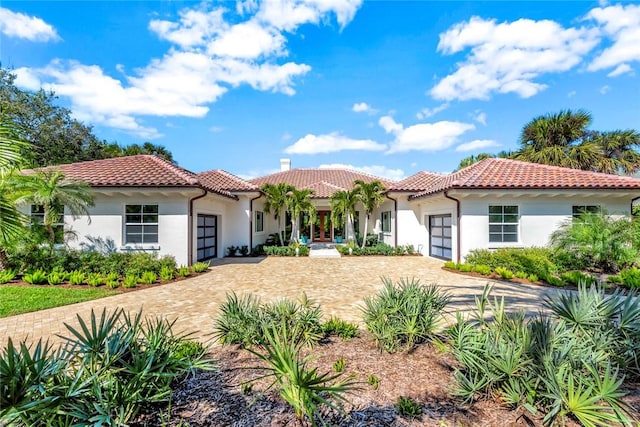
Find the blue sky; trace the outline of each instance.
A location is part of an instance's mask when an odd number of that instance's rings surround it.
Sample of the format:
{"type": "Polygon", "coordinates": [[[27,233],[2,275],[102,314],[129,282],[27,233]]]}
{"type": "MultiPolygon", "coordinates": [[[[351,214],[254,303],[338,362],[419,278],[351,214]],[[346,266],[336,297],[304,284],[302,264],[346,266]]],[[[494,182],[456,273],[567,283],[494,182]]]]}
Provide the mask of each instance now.
{"type": "Polygon", "coordinates": [[[180,165],[194,171],[221,168],[247,178],[277,171],[280,157],[291,158],[293,167],[344,166],[399,180],[420,170],[446,172],[455,168],[463,157],[481,152],[515,149],[522,126],[536,116],[565,109],[585,109],[593,114],[593,130],[640,128],[640,5],[636,2],[511,2],[314,0],[305,2],[292,0],[226,2],[156,1],[74,1],[4,1],[0,8],[1,66],[15,69],[20,87],[53,89],[59,96],[60,104],[70,108],[78,119],[92,125],[100,138],[125,144],[149,141],[168,147],[180,165]]]}

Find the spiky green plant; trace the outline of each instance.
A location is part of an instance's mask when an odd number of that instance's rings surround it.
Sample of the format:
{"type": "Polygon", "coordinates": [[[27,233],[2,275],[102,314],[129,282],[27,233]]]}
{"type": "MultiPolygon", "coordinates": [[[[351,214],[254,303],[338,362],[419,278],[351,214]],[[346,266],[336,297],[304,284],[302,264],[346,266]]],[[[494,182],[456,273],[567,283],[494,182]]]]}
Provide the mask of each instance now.
{"type": "Polygon", "coordinates": [[[37,270],[32,272],[23,274],[23,280],[30,284],[41,285],[47,283],[48,277],[47,273],[42,270],[37,270]]]}
{"type": "Polygon", "coordinates": [[[167,266],[163,266],[160,271],[160,277],[161,281],[165,282],[170,281],[174,279],[175,271],[175,269],[167,266]]]}
{"type": "Polygon", "coordinates": [[[75,270],[69,273],[69,283],[72,285],[82,285],[86,283],[86,277],[85,273],[79,270],[75,270]]]}
{"type": "Polygon", "coordinates": [[[8,270],[0,270],[0,284],[4,284],[8,283],[16,277],[16,273],[15,271],[11,269],[6,269],[8,270]]]}
{"type": "Polygon", "coordinates": [[[365,325],[381,348],[389,352],[394,352],[402,348],[410,349],[415,345],[428,339],[434,332],[444,308],[449,300],[450,296],[442,291],[434,284],[426,286],[421,284],[418,279],[401,279],[396,286],[387,278],[382,278],[384,286],[380,292],[374,297],[366,297],[364,301],[365,305],[361,308],[365,325]]]}
{"type": "Polygon", "coordinates": [[[191,268],[192,268],[193,272],[197,273],[201,273],[208,270],[210,266],[209,262],[198,262],[194,264],[193,264],[191,268]]]}

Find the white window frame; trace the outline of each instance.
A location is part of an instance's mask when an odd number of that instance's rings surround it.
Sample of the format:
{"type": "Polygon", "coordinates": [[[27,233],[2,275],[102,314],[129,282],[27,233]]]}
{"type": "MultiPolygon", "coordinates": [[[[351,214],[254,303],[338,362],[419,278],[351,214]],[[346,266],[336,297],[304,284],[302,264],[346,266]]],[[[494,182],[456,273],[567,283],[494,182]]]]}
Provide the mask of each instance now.
{"type": "Polygon", "coordinates": [[[264,232],[264,212],[259,210],[258,209],[255,213],[255,231],[256,233],[260,233],[264,232]]]}
{"type": "Polygon", "coordinates": [[[143,203],[141,204],[126,204],[124,207],[124,244],[128,246],[157,246],[159,242],[159,204],[155,203],[143,203]],[[138,226],[142,227],[141,233],[132,233],[130,234],[140,235],[142,241],[138,242],[129,241],[129,237],[128,226],[138,226]],[[141,215],[140,222],[134,222],[129,220],[129,215],[141,215]],[[129,213],[127,211],[129,207],[135,207],[139,206],[141,209],[140,213],[133,212],[129,213]],[[154,215],[156,216],[156,222],[145,222],[145,215],[149,216],[154,215]],[[152,227],[156,227],[156,233],[145,233],[145,227],[152,227]],[[148,241],[144,236],[156,234],[155,241],[148,241]],[[155,206],[155,212],[145,212],[145,208],[150,206],[155,206]]]}
{"type": "Polygon", "coordinates": [[[576,219],[580,217],[582,213],[588,212],[593,213],[601,212],[602,209],[600,205],[572,205],[572,218],[576,219]],[[582,212],[575,213],[577,209],[582,209],[582,212]]]}
{"type": "Polygon", "coordinates": [[[500,205],[497,204],[488,206],[488,238],[490,244],[507,245],[514,244],[518,244],[520,240],[520,206],[510,204],[500,205]],[[500,240],[492,240],[492,235],[496,235],[499,233],[492,230],[492,226],[502,228],[499,234],[501,238],[500,240]],[[505,216],[510,216],[517,215],[517,222],[505,221],[505,216]],[[505,212],[505,208],[516,208],[516,213],[511,213],[505,212]],[[510,231],[505,233],[504,227],[515,227],[515,232],[510,231]],[[501,221],[492,221],[491,217],[501,215],[501,221]],[[510,236],[515,235],[515,240],[505,240],[505,235],[510,236]],[[501,208],[501,213],[492,212],[492,208],[501,208]]]}
{"type": "MultiPolygon", "coordinates": [[[[54,229],[54,233],[56,237],[55,245],[60,245],[64,244],[64,208],[63,206],[62,212],[59,216],[58,221],[53,225],[54,229]],[[61,241],[58,241],[58,237],[60,237],[61,241]]],[[[42,205],[32,204],[30,207],[30,216],[32,224],[36,223],[42,225],[44,224],[44,206],[42,205]]]]}

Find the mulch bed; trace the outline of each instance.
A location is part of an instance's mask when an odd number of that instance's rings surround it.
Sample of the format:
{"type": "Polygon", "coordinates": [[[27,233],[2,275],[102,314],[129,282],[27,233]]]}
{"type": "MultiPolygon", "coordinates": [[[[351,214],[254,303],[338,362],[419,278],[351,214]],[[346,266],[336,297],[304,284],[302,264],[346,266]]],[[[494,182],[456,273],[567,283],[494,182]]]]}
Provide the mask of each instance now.
{"type": "MultiPolygon", "coordinates": [[[[449,354],[442,354],[432,345],[420,345],[413,352],[381,353],[370,338],[364,337],[344,341],[339,338],[333,338],[311,349],[313,367],[318,367],[320,373],[333,372],[333,364],[340,356],[346,360],[345,375],[353,375],[361,385],[347,396],[350,403],[346,408],[346,414],[325,413],[326,425],[359,427],[370,426],[486,426],[542,426],[542,415],[535,416],[524,410],[511,411],[495,402],[483,401],[468,405],[451,396],[455,359],[449,354]],[[401,417],[394,408],[399,396],[409,397],[421,404],[423,413],[419,418],[409,419],[401,417]],[[379,378],[379,386],[376,390],[366,382],[371,373],[379,378]]],[[[271,381],[264,379],[253,382],[250,391],[242,387],[242,383],[259,376],[261,372],[245,368],[262,365],[253,355],[237,346],[217,346],[210,351],[219,369],[211,372],[199,372],[184,381],[175,389],[169,415],[165,410],[160,419],[157,413],[140,417],[134,425],[141,426],[162,425],[173,426],[231,426],[244,427],[254,426],[275,427],[299,425],[292,409],[273,390],[265,391],[271,381]]],[[[627,385],[631,393],[626,399],[628,403],[640,408],[640,384],[627,385]]],[[[567,426],[578,425],[568,420],[567,426]]]]}

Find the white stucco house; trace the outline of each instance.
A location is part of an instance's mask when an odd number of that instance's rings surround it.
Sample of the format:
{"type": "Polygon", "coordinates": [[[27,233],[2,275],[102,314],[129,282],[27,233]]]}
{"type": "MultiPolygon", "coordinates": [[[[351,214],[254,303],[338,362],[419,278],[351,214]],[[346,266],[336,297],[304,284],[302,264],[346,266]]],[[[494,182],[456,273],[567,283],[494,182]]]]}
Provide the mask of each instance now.
{"type": "MultiPolygon", "coordinates": [[[[411,245],[423,255],[445,259],[462,260],[472,249],[487,248],[542,246],[548,244],[550,235],[564,221],[585,210],[606,209],[609,213],[630,214],[633,201],[640,198],[640,179],[549,166],[504,159],[487,159],[452,174],[421,172],[398,182],[350,170],[338,169],[291,169],[289,160],[281,161],[281,172],[247,181],[222,170],[193,173],[154,156],[139,155],[56,166],[69,178],[85,180],[92,188],[96,205],[90,209],[90,218],[73,219],[70,215],[65,215],[63,227],[79,236],[69,244],[78,247],[92,238],[111,239],[118,250],[141,250],[173,255],[179,265],[223,257],[229,245],[254,247],[277,231],[276,219],[264,212],[264,197],[259,188],[264,184],[285,182],[300,188],[314,189],[313,199],[318,213],[315,222],[305,224],[303,234],[309,242],[333,242],[341,237],[341,226],[330,223],[329,196],[337,191],[351,188],[355,180],[380,181],[386,186],[385,200],[369,219],[369,230],[364,230],[364,211],[359,205],[355,230],[362,235],[375,231],[383,241],[392,245],[411,245]]],[[[37,207],[23,206],[23,211],[37,215],[37,207]]]]}

